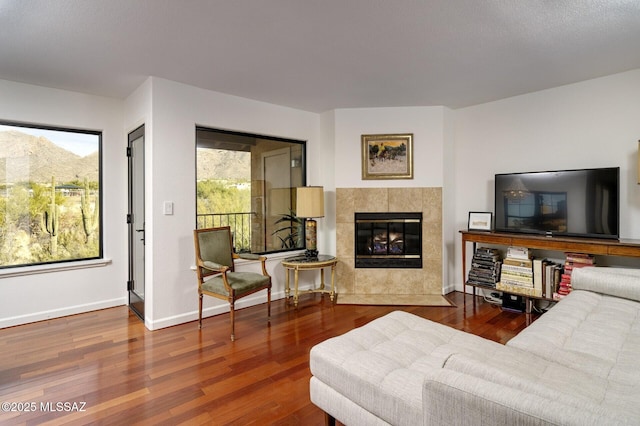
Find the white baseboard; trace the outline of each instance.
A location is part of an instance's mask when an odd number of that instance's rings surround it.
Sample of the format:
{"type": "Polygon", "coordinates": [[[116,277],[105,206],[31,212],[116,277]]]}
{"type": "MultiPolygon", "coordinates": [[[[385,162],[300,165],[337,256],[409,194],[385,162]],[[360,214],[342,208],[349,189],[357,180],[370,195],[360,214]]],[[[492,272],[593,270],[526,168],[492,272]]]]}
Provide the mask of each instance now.
{"type": "MultiPolygon", "coordinates": [[[[153,330],[169,327],[189,322],[198,320],[198,310],[189,312],[174,316],[162,318],[154,321],[146,321],[145,324],[148,329],[153,330]]],[[[249,296],[238,300],[235,305],[235,310],[266,303],[266,294],[262,293],[256,293],[255,295],[249,296]]],[[[229,306],[226,302],[222,304],[203,309],[203,319],[212,316],[223,314],[229,312],[229,306]]],[[[285,294],[284,291],[272,292],[272,301],[284,298],[285,294]]]]}
{"type": "Polygon", "coordinates": [[[0,318],[0,328],[4,328],[36,322],[50,319],[63,317],[112,307],[125,305],[128,303],[126,297],[100,301],[92,303],[67,307],[56,309],[38,312],[17,316],[5,318],[0,318]]]}
{"type": "MultiPolygon", "coordinates": [[[[0,328],[16,326],[51,319],[119,306],[127,305],[128,301],[127,297],[101,301],[93,303],[73,306],[5,318],[0,318],[0,328]]],[[[150,330],[154,330],[173,326],[193,321],[197,321],[198,317],[198,313],[195,309],[194,311],[174,316],[163,318],[153,321],[145,320],[145,326],[150,330]]],[[[255,294],[239,300],[236,304],[236,309],[240,309],[264,303],[266,303],[266,294],[260,293],[255,294]]],[[[227,303],[203,309],[203,318],[226,313],[230,311],[227,303]]],[[[276,292],[272,292],[272,301],[285,298],[285,294],[284,290],[276,292]]],[[[299,289],[303,290],[304,286],[299,289]]]]}
{"type": "Polygon", "coordinates": [[[443,294],[445,295],[452,292],[456,291],[456,289],[455,284],[454,284],[451,283],[443,287],[443,294]]]}

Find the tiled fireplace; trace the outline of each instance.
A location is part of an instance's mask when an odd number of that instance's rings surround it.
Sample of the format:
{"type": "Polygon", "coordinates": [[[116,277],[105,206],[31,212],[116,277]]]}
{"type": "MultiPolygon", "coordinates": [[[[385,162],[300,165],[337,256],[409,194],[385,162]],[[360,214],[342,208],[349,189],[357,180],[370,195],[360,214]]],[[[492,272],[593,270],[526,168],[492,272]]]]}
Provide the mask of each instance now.
{"type": "Polygon", "coordinates": [[[338,284],[339,294],[388,295],[442,295],[442,289],[442,192],[440,187],[426,187],[422,188],[336,188],[336,213],[337,254],[338,260],[336,281],[338,284]],[[418,268],[405,265],[397,267],[356,267],[356,213],[395,213],[396,211],[422,215],[420,244],[421,252],[421,264],[418,268]]]}

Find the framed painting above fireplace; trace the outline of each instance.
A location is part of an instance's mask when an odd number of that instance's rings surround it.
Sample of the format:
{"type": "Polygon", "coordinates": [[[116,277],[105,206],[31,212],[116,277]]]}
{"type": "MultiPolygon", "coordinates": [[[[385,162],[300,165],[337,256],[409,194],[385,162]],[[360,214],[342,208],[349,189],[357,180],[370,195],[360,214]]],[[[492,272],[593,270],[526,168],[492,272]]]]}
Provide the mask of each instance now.
{"type": "Polygon", "coordinates": [[[413,163],[412,150],[413,134],[388,134],[362,135],[362,180],[381,179],[413,179],[413,163]]]}

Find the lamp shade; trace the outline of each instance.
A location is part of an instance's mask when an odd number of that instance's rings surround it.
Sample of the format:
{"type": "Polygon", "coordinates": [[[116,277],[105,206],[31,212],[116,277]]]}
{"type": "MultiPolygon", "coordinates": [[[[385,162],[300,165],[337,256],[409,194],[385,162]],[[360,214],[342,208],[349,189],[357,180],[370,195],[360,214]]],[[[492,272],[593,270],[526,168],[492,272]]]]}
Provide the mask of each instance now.
{"type": "Polygon", "coordinates": [[[296,188],[296,196],[297,200],[296,207],[296,216],[304,218],[311,218],[324,217],[324,198],[323,187],[319,186],[309,186],[307,187],[300,187],[296,188]]]}

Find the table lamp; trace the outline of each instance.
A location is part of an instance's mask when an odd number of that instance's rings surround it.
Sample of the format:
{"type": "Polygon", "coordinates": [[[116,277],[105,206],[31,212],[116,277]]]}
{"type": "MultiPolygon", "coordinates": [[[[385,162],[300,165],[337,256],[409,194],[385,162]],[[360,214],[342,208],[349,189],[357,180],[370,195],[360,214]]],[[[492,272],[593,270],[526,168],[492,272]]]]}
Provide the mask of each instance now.
{"type": "Polygon", "coordinates": [[[314,218],[324,217],[324,200],[323,187],[319,186],[309,186],[305,187],[298,187],[296,193],[296,217],[305,218],[305,257],[312,259],[317,259],[318,254],[317,245],[317,224],[314,218]]]}

